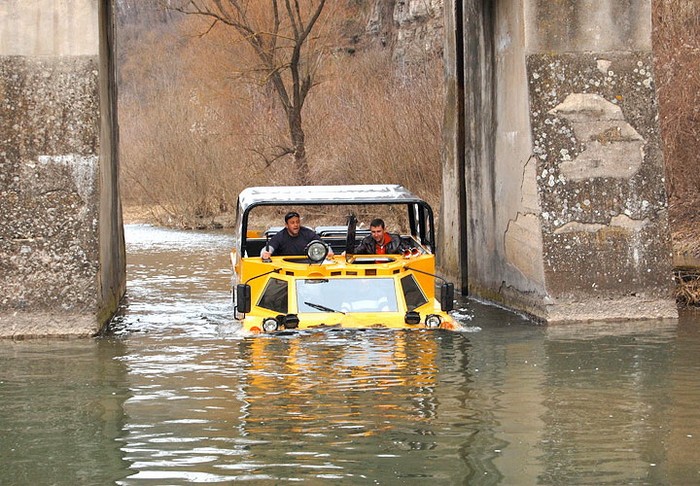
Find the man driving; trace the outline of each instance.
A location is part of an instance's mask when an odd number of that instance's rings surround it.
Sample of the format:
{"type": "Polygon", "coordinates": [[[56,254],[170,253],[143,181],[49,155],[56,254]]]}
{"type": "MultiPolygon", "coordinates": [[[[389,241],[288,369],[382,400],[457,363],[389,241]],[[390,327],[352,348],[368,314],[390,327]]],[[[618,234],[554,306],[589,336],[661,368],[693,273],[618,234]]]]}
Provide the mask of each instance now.
{"type": "MultiPolygon", "coordinates": [[[[317,240],[321,241],[320,237],[316,232],[309,228],[301,225],[299,212],[291,211],[284,216],[285,223],[285,227],[271,238],[268,245],[262,249],[261,256],[263,260],[269,259],[271,255],[279,256],[294,255],[304,255],[306,246],[312,241],[317,240]]],[[[329,249],[328,257],[333,257],[333,251],[329,249]]]]}

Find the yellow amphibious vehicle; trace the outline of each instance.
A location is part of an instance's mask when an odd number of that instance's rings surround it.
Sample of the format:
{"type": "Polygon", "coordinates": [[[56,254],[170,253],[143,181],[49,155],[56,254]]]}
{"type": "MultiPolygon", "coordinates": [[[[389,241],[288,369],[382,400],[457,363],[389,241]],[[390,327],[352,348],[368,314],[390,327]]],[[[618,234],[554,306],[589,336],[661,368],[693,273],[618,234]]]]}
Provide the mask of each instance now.
{"type": "Polygon", "coordinates": [[[435,237],[433,211],[427,203],[399,185],[343,185],[325,186],[253,187],[241,192],[238,199],[236,247],[232,250],[234,317],[241,322],[245,331],[253,333],[272,333],[289,330],[335,327],[346,328],[429,328],[456,329],[458,325],[449,313],[453,309],[454,286],[435,274],[435,237]],[[271,257],[264,261],[261,255],[273,234],[286,229],[269,225],[282,220],[282,215],[291,210],[300,212],[305,220],[336,221],[344,225],[331,224],[317,225],[314,229],[320,239],[308,244],[305,255],[271,257]],[[361,222],[375,217],[385,218],[392,223],[386,229],[391,233],[394,228],[405,230],[393,236],[400,238],[401,252],[396,254],[354,254],[356,244],[370,232],[361,222]],[[255,213],[263,213],[259,220],[253,217],[255,213]]]}

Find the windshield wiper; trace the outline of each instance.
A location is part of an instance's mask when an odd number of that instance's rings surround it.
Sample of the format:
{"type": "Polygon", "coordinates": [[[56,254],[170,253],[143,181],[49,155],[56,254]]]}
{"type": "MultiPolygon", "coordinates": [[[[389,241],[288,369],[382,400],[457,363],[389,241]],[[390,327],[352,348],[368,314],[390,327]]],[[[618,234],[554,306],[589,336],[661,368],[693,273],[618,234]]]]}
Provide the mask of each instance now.
{"type": "Polygon", "coordinates": [[[347,314],[345,312],[327,307],[322,305],[310,302],[305,301],[304,304],[321,311],[338,313],[345,314],[347,314]]]}

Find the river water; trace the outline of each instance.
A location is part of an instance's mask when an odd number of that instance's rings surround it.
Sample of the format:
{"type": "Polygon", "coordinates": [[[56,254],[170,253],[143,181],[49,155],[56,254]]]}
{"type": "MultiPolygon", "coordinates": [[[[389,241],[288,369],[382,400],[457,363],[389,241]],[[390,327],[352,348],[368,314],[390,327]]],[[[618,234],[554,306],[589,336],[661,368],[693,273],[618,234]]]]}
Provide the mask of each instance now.
{"type": "Polygon", "coordinates": [[[182,232],[130,224],[126,228],[128,259],[128,296],[109,336],[88,340],[0,341],[0,484],[108,484],[141,485],[248,482],[252,484],[426,484],[700,484],[700,315],[684,312],[679,320],[541,327],[502,309],[463,300],[457,313],[464,331],[319,331],[279,337],[243,337],[238,334],[230,306],[228,251],[232,243],[229,233],[182,232]]]}

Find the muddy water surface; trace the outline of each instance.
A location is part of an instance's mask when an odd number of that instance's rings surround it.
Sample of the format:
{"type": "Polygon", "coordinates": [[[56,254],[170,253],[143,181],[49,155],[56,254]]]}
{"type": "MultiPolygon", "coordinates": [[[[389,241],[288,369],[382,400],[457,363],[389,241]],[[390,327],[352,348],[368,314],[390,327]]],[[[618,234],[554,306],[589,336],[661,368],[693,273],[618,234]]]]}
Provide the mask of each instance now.
{"type": "Polygon", "coordinates": [[[168,231],[147,226],[127,226],[129,294],[111,336],[90,340],[0,341],[0,484],[175,484],[248,482],[252,484],[424,484],[429,480],[441,484],[699,484],[700,476],[700,316],[686,313],[678,320],[554,327],[537,327],[515,314],[464,300],[458,313],[464,332],[337,331],[301,333],[293,336],[246,338],[238,335],[229,299],[228,234],[168,231]]]}

